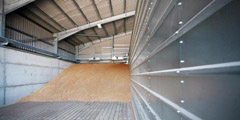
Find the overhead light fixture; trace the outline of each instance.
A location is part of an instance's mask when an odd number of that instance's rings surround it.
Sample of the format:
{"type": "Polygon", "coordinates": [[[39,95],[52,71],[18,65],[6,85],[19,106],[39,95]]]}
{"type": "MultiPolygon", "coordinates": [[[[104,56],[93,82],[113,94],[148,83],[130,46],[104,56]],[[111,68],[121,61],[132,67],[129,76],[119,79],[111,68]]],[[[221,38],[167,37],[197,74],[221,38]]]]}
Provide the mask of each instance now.
{"type": "Polygon", "coordinates": [[[90,58],[87,60],[92,61],[100,61],[102,59],[98,57],[92,57],[94,58],[90,58]]]}
{"type": "Polygon", "coordinates": [[[118,57],[118,60],[123,60],[125,58],[121,57],[118,57]]]}
{"type": "Polygon", "coordinates": [[[117,58],[118,57],[114,56],[113,55],[112,60],[117,60],[117,58]]]}
{"type": "Polygon", "coordinates": [[[101,60],[101,58],[97,57],[96,56],[95,60],[101,60]]]}
{"type": "Polygon", "coordinates": [[[101,24],[97,24],[98,28],[102,28],[101,24]]]}

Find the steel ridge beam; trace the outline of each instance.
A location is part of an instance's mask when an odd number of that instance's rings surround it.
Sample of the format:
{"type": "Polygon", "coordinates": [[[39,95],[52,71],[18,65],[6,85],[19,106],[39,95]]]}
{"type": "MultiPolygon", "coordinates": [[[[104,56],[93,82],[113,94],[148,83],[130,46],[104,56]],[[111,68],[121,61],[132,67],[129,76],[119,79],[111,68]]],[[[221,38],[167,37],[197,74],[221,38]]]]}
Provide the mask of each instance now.
{"type": "Polygon", "coordinates": [[[135,11],[132,11],[130,12],[118,15],[104,19],[91,23],[84,25],[74,28],[64,31],[57,33],[54,34],[54,36],[56,36],[58,41],[60,41],[70,36],[83,30],[90,29],[88,28],[96,27],[98,23],[99,24],[104,24],[119,20],[125,18],[130,17],[135,15],[135,11]]]}

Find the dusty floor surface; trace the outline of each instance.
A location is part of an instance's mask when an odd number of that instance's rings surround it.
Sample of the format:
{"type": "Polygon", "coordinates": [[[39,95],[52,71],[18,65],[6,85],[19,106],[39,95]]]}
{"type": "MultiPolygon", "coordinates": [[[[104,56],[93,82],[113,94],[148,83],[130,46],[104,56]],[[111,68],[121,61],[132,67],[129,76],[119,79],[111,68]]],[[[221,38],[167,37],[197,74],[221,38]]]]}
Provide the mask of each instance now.
{"type": "Polygon", "coordinates": [[[129,84],[130,82],[129,73],[129,69],[127,65],[123,64],[114,64],[89,64],[73,65],[66,69],[59,75],[54,79],[37,91],[32,94],[25,97],[17,101],[18,102],[34,101],[36,102],[59,101],[66,101],[70,100],[79,101],[94,101],[117,102],[130,102],[131,100],[130,88],[129,84]]]}

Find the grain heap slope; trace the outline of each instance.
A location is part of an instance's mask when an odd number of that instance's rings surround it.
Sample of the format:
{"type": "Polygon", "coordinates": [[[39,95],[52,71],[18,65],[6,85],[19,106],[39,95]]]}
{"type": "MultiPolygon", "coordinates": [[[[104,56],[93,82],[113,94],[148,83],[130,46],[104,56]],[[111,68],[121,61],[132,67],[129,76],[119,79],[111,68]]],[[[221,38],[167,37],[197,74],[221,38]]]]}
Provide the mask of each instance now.
{"type": "Polygon", "coordinates": [[[34,101],[37,102],[60,101],[94,101],[117,102],[130,102],[131,100],[130,88],[129,84],[130,82],[129,73],[129,69],[127,65],[123,64],[115,64],[109,63],[111,64],[89,64],[73,65],[65,70],[58,76],[40,89],[32,94],[25,97],[17,101],[18,102],[34,101]]]}

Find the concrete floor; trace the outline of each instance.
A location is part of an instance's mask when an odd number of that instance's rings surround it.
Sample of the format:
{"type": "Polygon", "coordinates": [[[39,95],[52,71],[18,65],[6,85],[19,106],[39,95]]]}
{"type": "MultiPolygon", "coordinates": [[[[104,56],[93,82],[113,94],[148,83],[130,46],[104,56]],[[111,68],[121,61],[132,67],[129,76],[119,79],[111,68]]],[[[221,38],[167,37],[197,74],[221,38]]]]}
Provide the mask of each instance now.
{"type": "Polygon", "coordinates": [[[67,101],[65,102],[23,102],[10,105],[6,106],[0,108],[0,120],[53,120],[133,120],[134,116],[131,103],[115,102],[89,102],[71,101],[67,101]]]}

